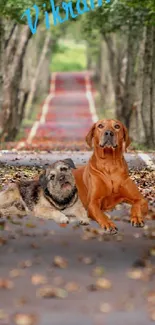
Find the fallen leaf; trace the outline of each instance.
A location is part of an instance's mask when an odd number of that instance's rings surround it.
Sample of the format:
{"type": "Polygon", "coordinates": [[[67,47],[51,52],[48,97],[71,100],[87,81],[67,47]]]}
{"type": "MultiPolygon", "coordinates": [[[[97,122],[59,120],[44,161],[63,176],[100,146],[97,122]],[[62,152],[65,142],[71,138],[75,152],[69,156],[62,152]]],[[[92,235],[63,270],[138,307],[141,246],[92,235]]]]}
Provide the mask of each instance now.
{"type": "Polygon", "coordinates": [[[33,285],[37,285],[46,284],[47,282],[47,278],[45,276],[38,274],[36,274],[31,277],[31,281],[33,285]]]}
{"type": "Polygon", "coordinates": [[[98,266],[94,268],[92,272],[92,275],[96,277],[101,277],[104,273],[104,268],[102,266],[98,266]]]}
{"type": "Polygon", "coordinates": [[[106,290],[111,288],[112,286],[112,284],[108,279],[104,278],[99,278],[98,280],[97,278],[96,285],[99,289],[106,289],[106,290]]]}
{"type": "Polygon", "coordinates": [[[35,249],[39,249],[39,245],[36,243],[31,243],[31,246],[30,244],[31,248],[35,249]]]}
{"type": "Polygon", "coordinates": [[[62,269],[66,269],[68,267],[68,263],[67,260],[60,256],[55,256],[54,259],[53,264],[55,264],[53,265],[62,269]]]}
{"type": "Polygon", "coordinates": [[[36,224],[31,223],[27,223],[26,226],[28,228],[36,228],[36,224]]]}
{"type": "Polygon", "coordinates": [[[62,299],[67,297],[68,295],[67,291],[63,289],[59,288],[51,287],[52,286],[48,286],[38,289],[36,293],[37,297],[48,298],[62,298],[62,299]]]}
{"type": "Polygon", "coordinates": [[[36,325],[38,321],[38,317],[36,315],[32,314],[26,314],[18,313],[13,316],[13,320],[16,325],[36,325]]]}
{"type": "Polygon", "coordinates": [[[18,277],[24,274],[23,270],[16,269],[12,269],[14,270],[11,270],[9,274],[11,278],[12,277],[13,278],[18,277]]]}
{"type": "Polygon", "coordinates": [[[80,286],[75,282],[69,282],[65,285],[65,289],[69,292],[76,292],[80,290],[80,286]]]}
{"type": "Polygon", "coordinates": [[[8,242],[7,241],[5,238],[1,237],[0,238],[0,246],[4,245],[8,242]]]}
{"type": "Polygon", "coordinates": [[[152,291],[148,293],[147,299],[148,303],[155,304],[155,291],[152,291]]]}
{"type": "Polygon", "coordinates": [[[153,321],[155,321],[155,308],[150,314],[150,319],[153,321]]]}
{"type": "Polygon", "coordinates": [[[32,262],[29,260],[24,260],[26,261],[22,261],[19,263],[19,267],[24,268],[28,268],[32,266],[32,262]]]}
{"type": "Polygon", "coordinates": [[[67,227],[67,224],[59,224],[60,227],[65,228],[67,227]]]}
{"type": "Polygon", "coordinates": [[[155,256],[155,247],[152,247],[149,252],[150,252],[151,257],[152,256],[155,256]]]}
{"type": "Polygon", "coordinates": [[[127,272],[128,277],[132,279],[139,280],[137,279],[142,279],[143,277],[143,271],[140,269],[131,269],[131,270],[127,272]]]}
{"type": "Polygon", "coordinates": [[[89,257],[79,256],[78,260],[81,262],[82,262],[87,265],[90,265],[95,263],[95,259],[94,259],[91,257],[89,257]]]}
{"type": "Polygon", "coordinates": [[[13,282],[9,280],[4,278],[0,278],[0,289],[12,289],[14,286],[13,282]]]}

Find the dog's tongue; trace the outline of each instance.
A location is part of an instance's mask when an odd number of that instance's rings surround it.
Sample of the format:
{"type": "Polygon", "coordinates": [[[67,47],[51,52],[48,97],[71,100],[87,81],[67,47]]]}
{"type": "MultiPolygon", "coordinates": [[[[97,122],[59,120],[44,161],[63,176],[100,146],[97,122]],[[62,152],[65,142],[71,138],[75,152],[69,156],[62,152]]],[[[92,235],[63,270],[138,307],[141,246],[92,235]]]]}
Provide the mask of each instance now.
{"type": "Polygon", "coordinates": [[[66,183],[62,185],[62,188],[65,189],[70,189],[71,187],[72,186],[68,183],[66,183]]]}

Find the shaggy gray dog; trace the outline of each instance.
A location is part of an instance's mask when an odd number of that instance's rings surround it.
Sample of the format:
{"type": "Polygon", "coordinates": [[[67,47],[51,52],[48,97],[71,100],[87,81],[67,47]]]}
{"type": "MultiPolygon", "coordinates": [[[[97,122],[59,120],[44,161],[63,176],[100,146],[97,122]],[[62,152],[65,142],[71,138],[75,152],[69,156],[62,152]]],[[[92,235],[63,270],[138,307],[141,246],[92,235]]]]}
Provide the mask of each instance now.
{"type": "Polygon", "coordinates": [[[87,225],[89,224],[89,220],[87,213],[80,200],[76,186],[74,177],[72,173],[72,168],[75,168],[74,162],[70,159],[64,159],[66,160],[56,162],[45,169],[38,180],[26,181],[21,181],[15,184],[10,184],[7,189],[0,193],[0,209],[1,215],[8,216],[19,215],[17,216],[31,215],[42,218],[54,220],[58,223],[68,223],[71,221],[77,220],[80,224],[87,225]]]}

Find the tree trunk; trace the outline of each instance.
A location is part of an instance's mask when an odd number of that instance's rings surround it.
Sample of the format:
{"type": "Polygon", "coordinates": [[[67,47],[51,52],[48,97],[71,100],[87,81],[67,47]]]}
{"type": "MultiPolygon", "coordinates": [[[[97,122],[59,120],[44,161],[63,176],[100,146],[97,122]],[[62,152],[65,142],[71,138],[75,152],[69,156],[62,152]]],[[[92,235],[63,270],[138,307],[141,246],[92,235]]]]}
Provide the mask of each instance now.
{"type": "Polygon", "coordinates": [[[23,60],[28,42],[31,36],[30,30],[28,26],[22,26],[16,25],[6,47],[4,63],[4,79],[3,92],[2,115],[2,126],[3,130],[1,134],[1,139],[7,141],[13,140],[17,133],[21,122],[19,108],[19,97],[20,83],[22,76],[23,64],[23,60]]]}
{"type": "Polygon", "coordinates": [[[150,115],[150,120],[152,136],[152,145],[155,145],[155,27],[153,27],[153,46],[152,63],[152,78],[151,82],[152,80],[151,95],[151,102],[150,113],[151,117],[150,115]]]}
{"type": "Polygon", "coordinates": [[[123,43],[125,43],[123,37],[121,38],[120,34],[116,35],[109,35],[103,34],[104,39],[107,45],[108,52],[109,64],[112,81],[114,94],[115,94],[115,105],[116,117],[119,119],[123,118],[122,117],[122,107],[124,92],[124,85],[122,81],[122,70],[124,57],[126,44],[123,43]]]}
{"type": "Polygon", "coordinates": [[[122,119],[124,123],[127,127],[129,130],[131,123],[131,118],[133,114],[134,116],[134,120],[136,120],[137,116],[137,110],[136,101],[137,97],[136,88],[136,83],[137,77],[136,72],[137,54],[139,46],[140,37],[138,36],[140,35],[139,30],[132,29],[132,26],[129,27],[128,36],[127,59],[127,66],[125,83],[124,88],[124,96],[122,108],[122,119]]]}
{"type": "Polygon", "coordinates": [[[102,113],[105,117],[109,118],[115,116],[115,95],[114,90],[111,73],[110,71],[109,56],[107,45],[103,37],[103,35],[101,35],[100,46],[100,61],[99,80],[100,100],[100,106],[102,109],[102,113]]]}
{"type": "Polygon", "coordinates": [[[154,66],[153,47],[154,31],[154,27],[150,26],[147,26],[146,31],[145,47],[144,58],[144,69],[143,88],[142,109],[142,115],[144,126],[146,142],[147,145],[151,147],[153,144],[154,139],[153,138],[153,110],[154,102],[153,104],[154,92],[153,88],[154,80],[154,66]]]}
{"type": "MultiPolygon", "coordinates": [[[[137,56],[137,65],[136,63],[137,69],[137,79],[136,88],[137,98],[136,109],[137,113],[136,117],[136,121],[134,120],[134,116],[132,116],[131,123],[131,125],[136,124],[136,139],[133,139],[137,142],[140,143],[144,143],[145,141],[145,135],[143,122],[142,117],[142,105],[143,89],[144,69],[144,57],[145,45],[145,41],[146,27],[144,26],[143,25],[141,35],[141,39],[137,56]]],[[[132,129],[131,127],[131,131],[132,133],[132,129]]]]}
{"type": "Polygon", "coordinates": [[[25,113],[26,113],[26,117],[29,118],[31,113],[31,109],[34,97],[36,92],[38,77],[40,73],[41,68],[44,61],[47,53],[48,51],[49,45],[51,41],[51,32],[48,32],[45,39],[42,51],[40,55],[38,66],[37,66],[34,77],[32,81],[30,89],[32,89],[31,90],[28,97],[26,104],[25,113]]]}
{"type": "Polygon", "coordinates": [[[92,59],[90,53],[90,46],[88,42],[87,43],[86,53],[87,61],[87,70],[91,70],[92,66],[92,59]]]}
{"type": "MultiPolygon", "coordinates": [[[[2,98],[3,88],[3,75],[4,59],[4,25],[3,20],[4,19],[0,18],[0,115],[1,113],[2,98]]],[[[1,124],[0,126],[1,128],[1,124]]]]}

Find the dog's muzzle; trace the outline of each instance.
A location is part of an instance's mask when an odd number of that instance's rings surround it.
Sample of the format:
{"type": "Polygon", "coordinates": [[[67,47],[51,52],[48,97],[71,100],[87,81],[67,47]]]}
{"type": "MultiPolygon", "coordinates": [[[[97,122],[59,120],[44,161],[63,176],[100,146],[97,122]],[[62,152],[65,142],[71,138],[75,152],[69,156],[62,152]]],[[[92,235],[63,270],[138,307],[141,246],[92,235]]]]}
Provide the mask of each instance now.
{"type": "Polygon", "coordinates": [[[68,177],[65,175],[60,175],[59,180],[59,181],[61,185],[61,187],[65,189],[66,188],[67,189],[68,187],[68,189],[72,187],[71,183],[70,185],[70,181],[69,177],[68,177]]]}
{"type": "Polygon", "coordinates": [[[117,146],[116,142],[115,144],[115,139],[114,132],[110,130],[106,130],[102,137],[101,138],[99,145],[100,143],[100,147],[109,147],[116,148],[117,146]]]}
{"type": "Polygon", "coordinates": [[[62,175],[59,177],[59,181],[62,183],[65,182],[66,177],[64,176],[66,175],[62,175]]]}

